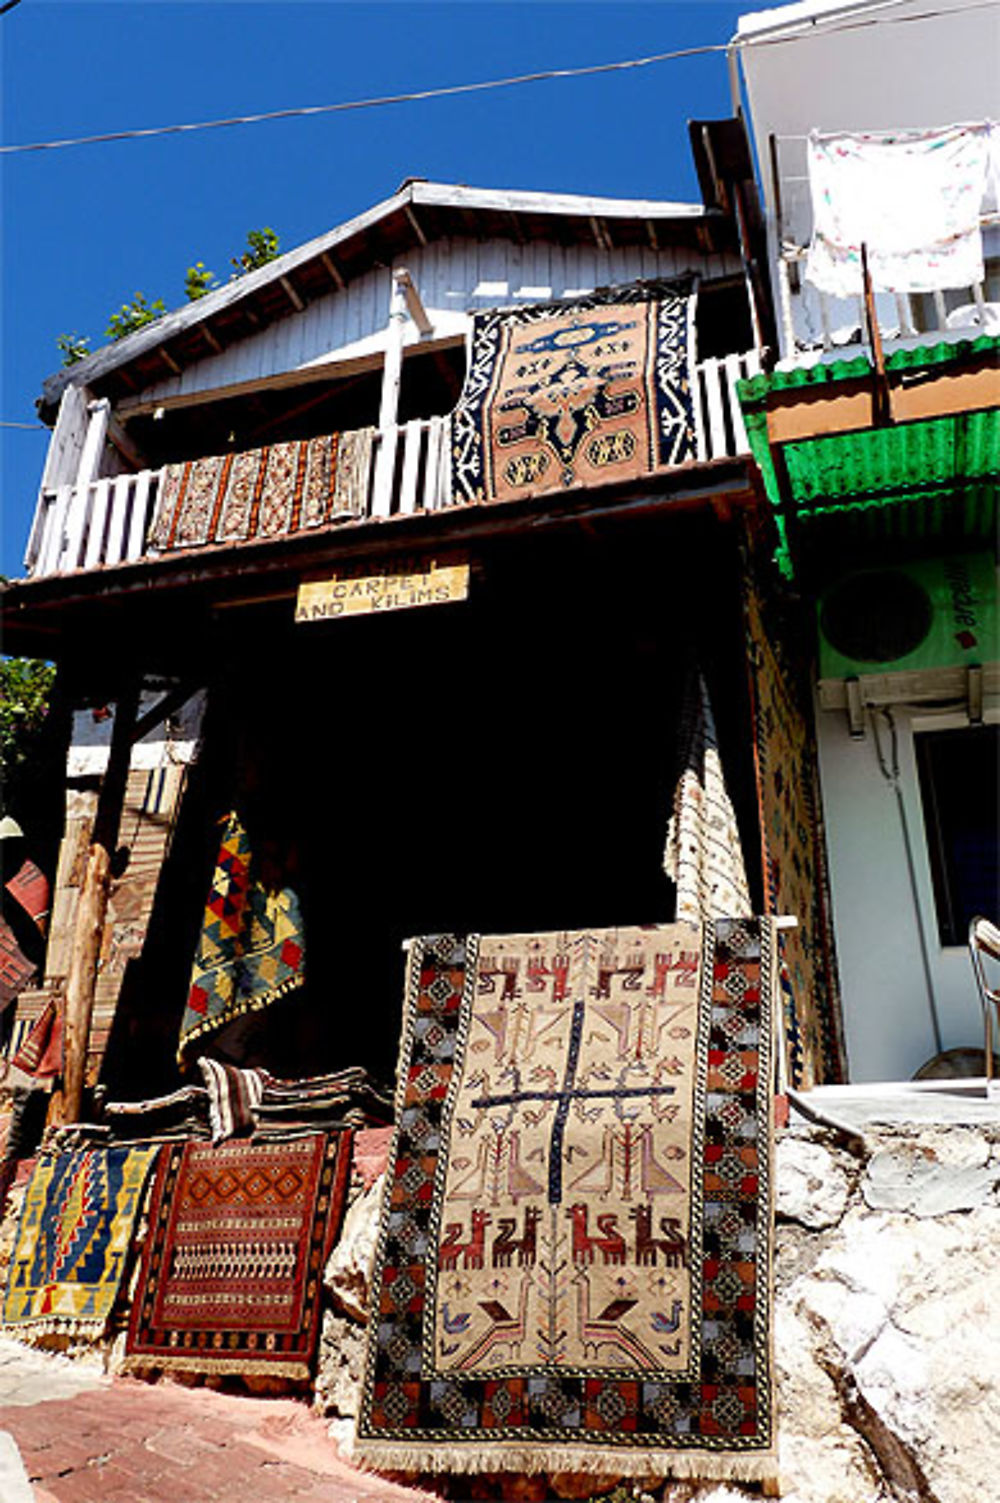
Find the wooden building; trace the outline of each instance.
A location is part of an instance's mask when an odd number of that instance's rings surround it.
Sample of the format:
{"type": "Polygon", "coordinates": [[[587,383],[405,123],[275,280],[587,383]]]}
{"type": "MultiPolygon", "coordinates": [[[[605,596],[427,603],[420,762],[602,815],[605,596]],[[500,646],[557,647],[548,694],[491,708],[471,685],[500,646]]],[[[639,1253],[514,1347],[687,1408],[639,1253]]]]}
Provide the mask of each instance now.
{"type": "MultiPolygon", "coordinates": [[[[755,908],[773,903],[760,858],[768,834],[744,586],[753,571],[768,595],[775,535],[748,451],[735,382],[757,372],[774,332],[759,211],[743,127],[726,120],[690,128],[704,202],[685,204],[486,190],[412,180],[370,211],[64,370],[46,382],[39,410],[54,426],[23,578],[5,591],[6,650],[57,660],[61,704],[74,715],[54,923],[43,985],[22,999],[22,1029],[53,994],[67,1010],[67,1091],[72,1115],[85,1074],[117,1096],[151,1095],[176,1081],[176,1042],[223,815],[238,806],[257,847],[277,852],[301,899],[308,954],[306,985],[257,1019],[238,1049],[283,1074],[360,1063],[387,1079],[395,1062],[404,940],[420,932],[524,931],[669,920],[675,908],[662,854],[677,772],[683,685],[698,670],[707,684],[755,908]],[[658,287],[681,288],[691,325],[683,443],[673,460],[615,467],[631,438],[556,480],[522,468],[504,497],[466,485],[455,415],[467,401],[478,313],[647,305],[658,287]],[[333,436],[350,439],[351,494],[318,525],[265,526],[272,460],[333,436]],[[224,537],[216,511],[186,533],[180,516],[197,485],[228,482],[255,455],[253,516],[224,537]]],[[[807,1082],[840,1073],[839,1026],[829,938],[810,946],[827,970],[820,999],[807,986],[790,1014],[792,1075],[807,1082]]],[[[810,739],[803,734],[799,794],[809,803],[810,739]]]]}

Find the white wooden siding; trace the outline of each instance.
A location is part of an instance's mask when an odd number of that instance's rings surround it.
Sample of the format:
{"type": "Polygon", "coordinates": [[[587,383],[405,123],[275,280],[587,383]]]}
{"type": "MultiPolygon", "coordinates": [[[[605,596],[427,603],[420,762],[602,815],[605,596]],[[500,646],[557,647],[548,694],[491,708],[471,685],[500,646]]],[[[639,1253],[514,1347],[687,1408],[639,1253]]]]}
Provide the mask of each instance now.
{"type": "MultiPolygon", "coordinates": [[[[522,246],[506,240],[441,239],[413,250],[400,262],[408,267],[438,335],[459,332],[461,315],[476,309],[563,297],[599,286],[695,271],[703,275],[730,275],[742,271],[738,256],[703,257],[695,252],[637,247],[606,252],[594,248],[533,242],[522,246]]],[[[334,290],[219,354],[213,354],[186,369],[180,377],[169,377],[143,389],[142,401],[166,401],[171,398],[276,376],[326,359],[378,352],[384,346],[390,297],[391,270],[383,267],[353,280],[343,291],[334,290]]],[[[410,339],[417,337],[410,324],[410,339]]]]}

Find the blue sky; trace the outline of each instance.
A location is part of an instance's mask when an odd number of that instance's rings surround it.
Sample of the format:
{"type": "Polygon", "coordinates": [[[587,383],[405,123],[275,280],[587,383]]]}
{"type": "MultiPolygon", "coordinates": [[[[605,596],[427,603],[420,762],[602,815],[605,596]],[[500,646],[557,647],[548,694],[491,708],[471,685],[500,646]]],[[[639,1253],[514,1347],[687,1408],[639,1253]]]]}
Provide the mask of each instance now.
{"type": "MultiPolygon", "coordinates": [[[[250,229],[272,226],[286,251],[393,193],[408,175],[488,186],[697,200],[698,194],[687,141],[686,120],[730,114],[726,59],[720,53],[590,78],[553,81],[448,99],[164,137],[0,157],[2,368],[0,375],[0,420],[32,424],[42,379],[60,365],[56,336],[73,331],[101,345],[110,314],[136,292],[180,306],[186,267],[201,260],[224,280],[250,229]]],[[[22,0],[0,19],[3,142],[16,144],[293,108],[617,60],[730,40],[740,12],[760,7],[715,1],[559,0],[555,3],[397,0],[295,0],[89,3],[85,0],[22,0]]],[[[45,433],[0,427],[0,573],[18,577],[45,452],[45,433]]]]}

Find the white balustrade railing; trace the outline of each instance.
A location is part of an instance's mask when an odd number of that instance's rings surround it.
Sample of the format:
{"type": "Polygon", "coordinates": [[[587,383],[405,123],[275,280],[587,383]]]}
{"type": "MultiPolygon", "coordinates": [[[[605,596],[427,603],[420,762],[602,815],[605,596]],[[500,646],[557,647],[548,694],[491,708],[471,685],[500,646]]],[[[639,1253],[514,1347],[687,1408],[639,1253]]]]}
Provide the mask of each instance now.
{"type": "MultiPolygon", "coordinates": [[[[155,508],[161,471],[144,470],[137,473],[61,486],[41,493],[25,558],[26,572],[32,579],[137,560],[144,556],[146,536],[155,508]]],[[[387,517],[447,509],[451,504],[451,459],[447,416],[416,420],[378,431],[374,439],[366,512],[369,517],[387,517]]],[[[732,457],[749,452],[735,387],[736,381],[760,370],[756,351],[702,361],[697,368],[695,402],[698,460],[732,457]]]]}

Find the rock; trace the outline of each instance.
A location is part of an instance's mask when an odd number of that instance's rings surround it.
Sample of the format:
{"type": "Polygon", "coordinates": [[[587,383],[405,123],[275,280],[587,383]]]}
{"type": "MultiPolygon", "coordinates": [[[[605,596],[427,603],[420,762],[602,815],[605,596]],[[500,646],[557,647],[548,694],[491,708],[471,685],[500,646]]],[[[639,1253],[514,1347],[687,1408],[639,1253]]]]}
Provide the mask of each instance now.
{"type": "Polygon", "coordinates": [[[346,1214],[340,1236],[329,1258],[324,1277],[324,1284],[333,1297],[335,1305],[362,1323],[367,1322],[367,1300],[370,1276],[377,1242],[382,1183],[380,1177],[354,1203],[346,1214]]]}
{"type": "Polygon", "coordinates": [[[365,1352],[365,1331],[353,1320],[328,1310],[323,1315],[315,1391],[315,1405],[325,1415],[334,1415],[354,1421],[358,1413],[365,1352]]]}
{"type": "Polygon", "coordinates": [[[872,1209],[907,1212],[920,1217],[935,1217],[974,1209],[987,1203],[994,1195],[1000,1170],[987,1164],[984,1152],[982,1162],[939,1162],[935,1150],[919,1142],[902,1142],[874,1154],[867,1167],[862,1186],[865,1201],[872,1209]]]}
{"type": "Polygon", "coordinates": [[[819,1143],[795,1135],[779,1139],[776,1151],[777,1216],[799,1222],[808,1228],[817,1229],[833,1226],[840,1220],[846,1210],[851,1190],[851,1179],[845,1166],[845,1156],[819,1143]]]}

